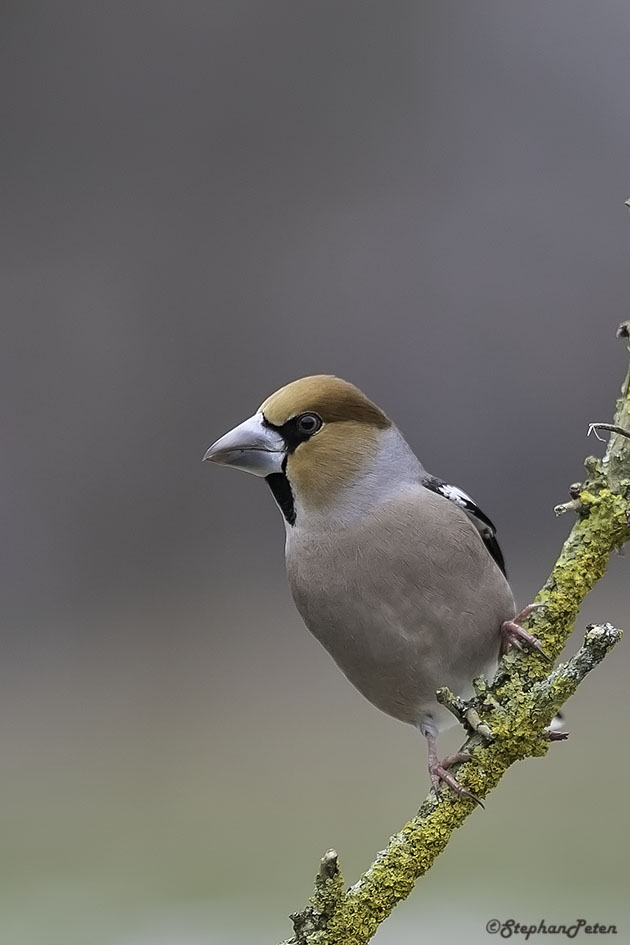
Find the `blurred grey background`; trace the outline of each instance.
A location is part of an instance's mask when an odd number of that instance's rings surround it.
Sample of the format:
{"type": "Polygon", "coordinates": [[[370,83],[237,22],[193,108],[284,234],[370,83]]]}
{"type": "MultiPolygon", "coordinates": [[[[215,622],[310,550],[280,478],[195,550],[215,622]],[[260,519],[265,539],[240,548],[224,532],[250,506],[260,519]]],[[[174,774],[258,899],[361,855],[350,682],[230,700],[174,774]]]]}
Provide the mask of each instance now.
{"type": "MultiPolygon", "coordinates": [[[[570,524],[551,513],[598,444],[584,439],[588,421],[608,419],[626,361],[614,329],[629,311],[630,122],[628,118],[630,6],[622,0],[371,2],[113,2],[5,3],[0,16],[3,456],[1,478],[4,633],[0,706],[2,877],[0,939],[10,945],[194,945],[272,941],[289,936],[288,913],[305,904],[320,854],[334,844],[351,882],[416,808],[427,789],[424,748],[415,732],[381,715],[357,695],[299,622],[284,585],[282,521],[265,486],[252,478],[201,465],[204,449],[280,385],[305,373],[334,372],[358,383],[395,418],[428,468],[468,489],[497,523],[517,596],[525,604],[544,580],[570,524]]],[[[376,937],[378,944],[487,940],[489,918],[613,923],[629,935],[627,830],[626,682],[630,649],[624,642],[568,706],[569,742],[515,769],[376,937]],[[494,851],[499,838],[513,851],[507,860],[494,851]]],[[[588,620],[608,619],[628,627],[627,563],[619,557],[580,615],[577,638],[588,620]]]]}

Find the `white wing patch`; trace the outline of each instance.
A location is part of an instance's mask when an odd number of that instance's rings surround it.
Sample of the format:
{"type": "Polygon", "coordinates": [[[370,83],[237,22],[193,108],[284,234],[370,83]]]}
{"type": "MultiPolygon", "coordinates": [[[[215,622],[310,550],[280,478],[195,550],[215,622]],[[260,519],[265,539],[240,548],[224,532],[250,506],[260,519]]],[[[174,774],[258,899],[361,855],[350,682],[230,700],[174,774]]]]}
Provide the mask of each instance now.
{"type": "Polygon", "coordinates": [[[443,496],[460,505],[465,506],[475,506],[476,504],[471,497],[458,487],[445,483],[441,483],[437,489],[443,496]]]}

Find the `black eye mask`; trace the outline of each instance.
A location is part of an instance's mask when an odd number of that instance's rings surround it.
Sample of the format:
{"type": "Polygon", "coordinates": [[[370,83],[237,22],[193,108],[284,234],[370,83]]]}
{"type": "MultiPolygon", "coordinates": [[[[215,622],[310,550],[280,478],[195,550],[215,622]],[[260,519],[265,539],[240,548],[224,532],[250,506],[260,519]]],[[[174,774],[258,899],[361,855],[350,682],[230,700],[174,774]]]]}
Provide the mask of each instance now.
{"type": "Polygon", "coordinates": [[[263,416],[263,424],[268,427],[280,433],[285,441],[288,454],[292,454],[300,444],[306,441],[321,429],[322,425],[322,421],[318,414],[311,412],[306,412],[291,418],[282,425],[278,426],[271,423],[263,416]]]}

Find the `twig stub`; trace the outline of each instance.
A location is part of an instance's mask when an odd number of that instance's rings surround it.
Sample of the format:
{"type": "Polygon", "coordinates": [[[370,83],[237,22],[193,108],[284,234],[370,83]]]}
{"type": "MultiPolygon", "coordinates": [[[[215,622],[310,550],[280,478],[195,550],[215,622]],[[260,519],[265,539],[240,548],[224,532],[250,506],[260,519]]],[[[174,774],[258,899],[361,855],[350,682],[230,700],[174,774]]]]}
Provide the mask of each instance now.
{"type": "Polygon", "coordinates": [[[617,434],[630,439],[630,431],[618,425],[599,422],[594,423],[590,423],[587,432],[587,437],[594,433],[597,439],[604,442],[603,438],[598,435],[599,429],[617,434]]]}

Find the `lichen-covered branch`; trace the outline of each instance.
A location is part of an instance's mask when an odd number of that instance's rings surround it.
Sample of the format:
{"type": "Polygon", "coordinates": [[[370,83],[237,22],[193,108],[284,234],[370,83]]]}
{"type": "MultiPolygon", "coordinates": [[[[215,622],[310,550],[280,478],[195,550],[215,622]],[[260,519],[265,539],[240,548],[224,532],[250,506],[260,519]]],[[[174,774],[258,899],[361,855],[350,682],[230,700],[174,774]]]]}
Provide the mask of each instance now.
{"type": "MultiPolygon", "coordinates": [[[[586,674],[598,664],[621,637],[621,631],[606,623],[588,627],[582,648],[570,660],[551,671],[540,655],[512,651],[502,659],[492,684],[483,679],[475,680],[476,697],[466,701],[444,689],[439,691],[439,699],[456,715],[470,734],[463,748],[472,755],[472,760],[458,767],[457,780],[477,797],[484,798],[513,763],[524,758],[545,755],[551,740],[546,728],[557,711],[575,691],[586,674]]],[[[409,895],[417,879],[424,874],[447,845],[454,830],[477,808],[472,800],[456,796],[448,787],[429,793],[416,816],[395,835],[356,884],[345,890],[336,852],[329,850],[322,860],[311,902],[304,910],[291,916],[295,934],[285,945],[365,945],[392,909],[409,895]]],[[[578,516],[552,572],[536,599],[541,606],[530,619],[530,628],[553,660],[557,659],[573,629],[581,603],[605,571],[610,555],[630,537],[630,369],[623,384],[612,424],[608,428],[611,435],[603,460],[586,459],[587,481],[571,486],[571,502],[556,509],[575,511],[578,516]]],[[[621,325],[617,335],[627,341],[630,337],[629,325],[621,325]]]]}
{"type": "Polygon", "coordinates": [[[555,714],[558,695],[568,699],[576,690],[579,684],[621,638],[623,632],[609,623],[587,626],[584,643],[575,655],[565,663],[560,664],[552,673],[531,689],[535,709],[533,715],[536,720],[548,718],[550,710],[555,714]]]}

